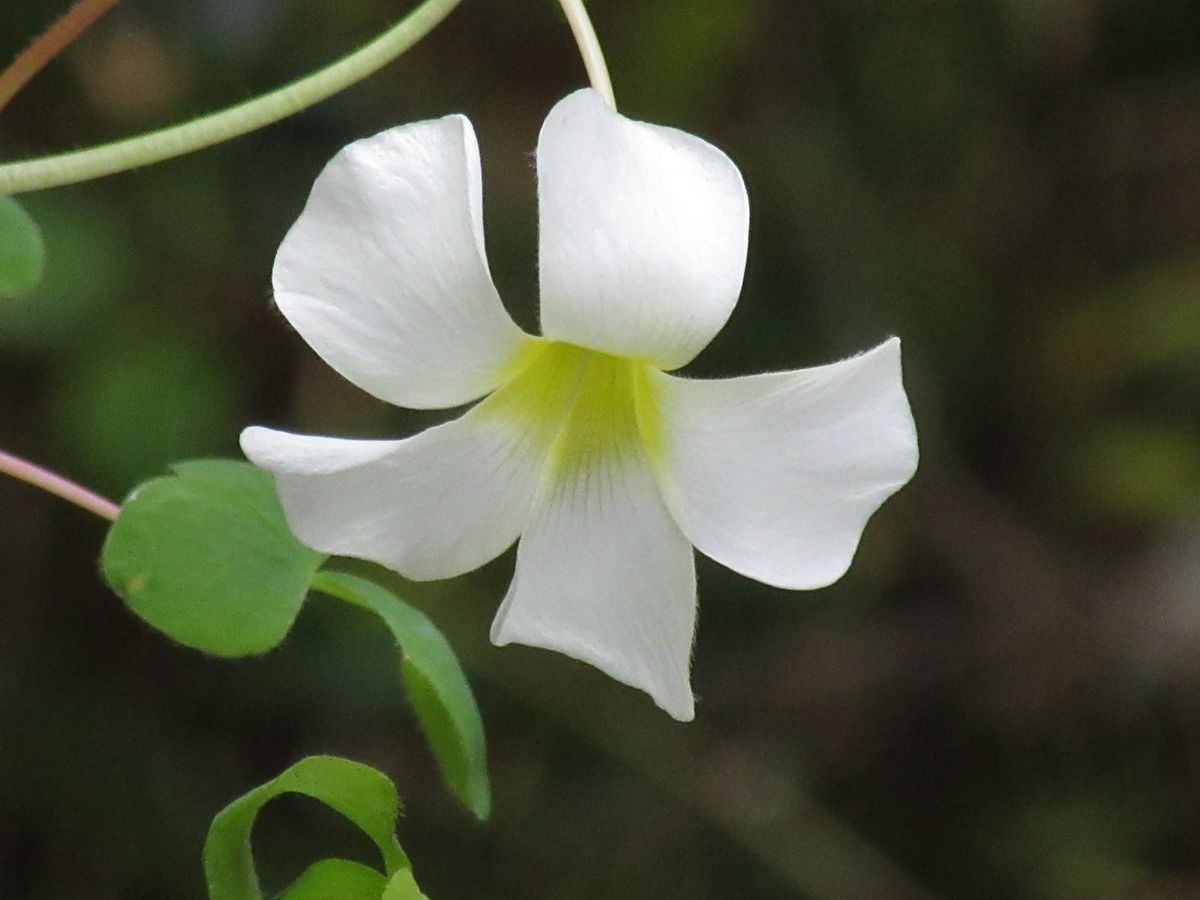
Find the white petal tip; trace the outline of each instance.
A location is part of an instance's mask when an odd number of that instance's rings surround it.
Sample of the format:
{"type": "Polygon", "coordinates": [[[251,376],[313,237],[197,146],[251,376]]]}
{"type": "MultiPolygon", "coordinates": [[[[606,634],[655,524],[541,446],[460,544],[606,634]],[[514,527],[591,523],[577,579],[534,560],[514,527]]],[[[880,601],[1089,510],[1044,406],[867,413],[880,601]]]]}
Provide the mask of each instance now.
{"type": "Polygon", "coordinates": [[[657,706],[677,721],[688,722],[695,720],[694,700],[688,683],[669,686],[645,683],[644,677],[619,660],[602,656],[585,647],[577,646],[572,642],[556,640],[545,636],[521,635],[498,620],[493,624],[490,637],[492,644],[497,647],[517,644],[555,652],[592,666],[622,684],[646,693],[657,706]]]}
{"type": "Polygon", "coordinates": [[[239,437],[239,443],[243,453],[249,461],[257,463],[255,458],[262,449],[270,430],[261,426],[249,426],[242,430],[239,437]]]}
{"type": "Polygon", "coordinates": [[[869,518],[886,499],[911,479],[919,462],[916,429],[902,381],[899,338],[891,337],[868,351],[838,362],[809,369],[711,381],[679,379],[663,375],[659,380],[667,432],[677,435],[668,448],[670,502],[683,531],[703,554],[742,574],[784,590],[813,590],[840,580],[850,566],[869,518]]]}
{"type": "Polygon", "coordinates": [[[844,559],[822,571],[805,573],[803,577],[798,578],[786,572],[776,573],[765,572],[741,573],[771,587],[792,591],[810,591],[825,588],[839,581],[850,569],[860,541],[859,537],[854,537],[854,550],[844,559]]]}
{"type": "Polygon", "coordinates": [[[687,704],[666,704],[655,697],[655,702],[659,707],[674,719],[682,723],[691,723],[695,718],[694,701],[689,697],[687,704]]]}

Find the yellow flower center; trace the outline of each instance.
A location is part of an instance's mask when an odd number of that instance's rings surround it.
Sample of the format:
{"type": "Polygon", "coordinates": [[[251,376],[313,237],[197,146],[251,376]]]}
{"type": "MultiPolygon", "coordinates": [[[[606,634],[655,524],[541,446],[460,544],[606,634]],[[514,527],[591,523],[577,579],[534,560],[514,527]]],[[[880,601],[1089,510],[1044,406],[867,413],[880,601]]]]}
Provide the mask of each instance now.
{"type": "Polygon", "coordinates": [[[648,364],[632,358],[619,357],[556,341],[539,341],[530,345],[514,365],[515,376],[482,403],[479,409],[518,425],[524,434],[546,453],[551,476],[569,476],[624,454],[641,452],[653,462],[659,454],[661,430],[658,409],[648,364]]]}

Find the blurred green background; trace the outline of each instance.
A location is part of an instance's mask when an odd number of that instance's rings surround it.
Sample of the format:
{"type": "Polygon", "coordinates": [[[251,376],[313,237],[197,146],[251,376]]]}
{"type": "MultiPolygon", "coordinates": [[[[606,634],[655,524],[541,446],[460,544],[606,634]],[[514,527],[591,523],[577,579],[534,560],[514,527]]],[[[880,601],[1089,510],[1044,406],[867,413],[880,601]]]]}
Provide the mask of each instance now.
{"type": "MultiPolygon", "coordinates": [[[[487,626],[511,574],[512,554],[456,582],[395,586],[443,626],[468,665],[488,727],[496,814],[481,827],[446,794],[404,702],[387,634],[345,607],[313,602],[284,647],[260,659],[229,663],[172,646],[127,612],[96,575],[102,522],[17,482],[0,480],[0,898],[201,898],[200,849],[209,820],[227,802],[309,752],[340,753],[385,769],[408,800],[399,834],[433,900],[457,898],[1148,898],[1200,898],[1200,4],[1184,0],[592,0],[623,112],[705,136],[733,156],[749,185],[753,219],[746,289],[729,326],[687,371],[713,376],[822,364],[899,333],[924,455],[917,478],[873,519],[850,575],[830,589],[796,595],[751,582],[701,559],[695,725],[674,724],[643,696],[557,654],[487,645],[487,626]]],[[[236,433],[251,422],[334,435],[401,436],[439,419],[390,409],[337,378],[271,310],[268,281],[273,254],[323,163],[343,144],[397,123],[462,111],[481,137],[491,266],[511,311],[526,328],[536,327],[534,140],[546,110],[584,79],[570,35],[552,0],[468,0],[439,30],[383,73],[304,114],[235,142],[145,170],[23,198],[46,232],[49,275],[34,296],[0,303],[0,444],[118,497],[177,458],[237,454],[236,433]]],[[[397,0],[125,0],[0,113],[0,154],[7,159],[87,145],[180,120],[245,98],[326,63],[381,30],[409,6],[397,0]]],[[[366,842],[317,805],[295,800],[269,807],[256,834],[267,885],[281,886],[309,860],[339,852],[372,860],[366,842]]],[[[66,0],[0,3],[0,57],[10,57],[66,7],[66,0]]]]}

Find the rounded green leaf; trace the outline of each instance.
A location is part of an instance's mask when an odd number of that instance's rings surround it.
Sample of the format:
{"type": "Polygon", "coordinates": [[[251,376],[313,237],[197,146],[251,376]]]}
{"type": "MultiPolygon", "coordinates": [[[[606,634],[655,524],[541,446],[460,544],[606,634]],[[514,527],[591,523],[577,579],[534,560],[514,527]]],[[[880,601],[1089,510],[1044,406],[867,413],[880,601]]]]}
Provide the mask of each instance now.
{"type": "Polygon", "coordinates": [[[145,483],[127,499],[104,544],[101,561],[105,578],[133,612],[166,635],[187,646],[226,657],[266,652],[283,640],[304,601],[310,580],[324,557],[300,544],[287,527],[270,475],[244,462],[213,460],[176,464],[175,474],[145,483]]]}
{"type": "MultiPolygon", "coordinates": [[[[251,831],[258,813],[268,801],[284,793],[298,793],[316,799],[342,814],[367,834],[380,850],[385,878],[411,867],[393,832],[399,809],[399,798],[394,785],[385,775],[368,766],[338,757],[316,756],[303,759],[273,779],[238,798],[214,818],[204,846],[204,865],[209,895],[212,900],[262,900],[250,842],[251,831]]],[[[285,895],[290,900],[307,900],[321,896],[357,900],[367,880],[359,870],[367,868],[341,859],[308,869],[285,895]],[[331,878],[347,878],[347,892],[330,894],[312,893],[331,878]]],[[[378,898],[384,885],[384,878],[369,883],[378,898]]]]}
{"type": "Polygon", "coordinates": [[[405,603],[389,591],[367,580],[343,573],[322,571],[313,580],[313,588],[371,611],[381,618],[391,631],[401,655],[401,673],[421,727],[427,738],[448,787],[481,821],[490,815],[491,798],[486,759],[486,745],[482,720],[468,681],[449,643],[425,614],[405,603]]]}
{"type": "MultiPolygon", "coordinates": [[[[380,872],[358,863],[341,859],[324,859],[313,864],[280,896],[280,900],[332,900],[380,900],[390,884],[380,872]]],[[[411,873],[406,870],[399,870],[396,876],[405,875],[411,880],[411,873]]]]}
{"type": "Polygon", "coordinates": [[[45,247],[40,230],[32,218],[17,201],[10,197],[0,197],[0,296],[16,296],[32,289],[40,280],[45,266],[45,247]]]}

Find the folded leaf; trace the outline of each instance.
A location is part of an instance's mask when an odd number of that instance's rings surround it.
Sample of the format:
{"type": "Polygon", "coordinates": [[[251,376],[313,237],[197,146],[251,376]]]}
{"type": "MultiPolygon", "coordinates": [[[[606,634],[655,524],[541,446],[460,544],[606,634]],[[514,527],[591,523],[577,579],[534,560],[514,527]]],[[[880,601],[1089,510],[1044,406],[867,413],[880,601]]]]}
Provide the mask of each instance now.
{"type": "Polygon", "coordinates": [[[486,819],[490,813],[491,797],[486,762],[486,746],[482,720],[467,679],[449,643],[428,617],[387,590],[367,580],[343,573],[322,571],[313,579],[313,588],[374,612],[391,630],[401,655],[401,672],[420,724],[431,746],[447,785],[479,819],[486,819]]]}
{"type": "Polygon", "coordinates": [[[361,865],[342,860],[329,860],[308,869],[284,896],[289,900],[316,900],[317,896],[351,900],[368,897],[367,888],[376,890],[373,900],[379,897],[386,878],[411,867],[395,837],[394,828],[400,805],[396,789],[388,778],[373,768],[339,757],[317,756],[303,759],[272,780],[238,798],[214,818],[204,847],[204,865],[210,900],[262,900],[250,844],[250,834],[257,814],[269,800],[288,792],[309,796],[335,809],[364,831],[379,848],[386,874],[377,881],[366,878],[361,865]],[[338,891],[320,894],[319,889],[337,883],[338,891]]]}

